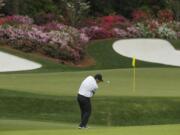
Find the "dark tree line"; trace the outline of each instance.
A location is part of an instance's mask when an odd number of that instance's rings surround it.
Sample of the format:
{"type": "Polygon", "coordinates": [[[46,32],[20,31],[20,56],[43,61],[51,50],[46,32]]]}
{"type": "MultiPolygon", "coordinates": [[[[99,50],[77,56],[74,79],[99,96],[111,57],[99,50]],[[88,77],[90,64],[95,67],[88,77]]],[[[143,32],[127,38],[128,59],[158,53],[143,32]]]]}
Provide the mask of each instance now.
{"type": "Polygon", "coordinates": [[[131,14],[134,9],[141,9],[153,13],[151,14],[156,14],[157,11],[163,9],[167,8],[171,9],[174,13],[177,19],[179,20],[180,16],[180,1],[178,0],[4,0],[6,4],[2,10],[1,12],[5,13],[7,15],[17,14],[28,15],[33,17],[40,13],[41,12],[52,13],[58,15],[64,15],[64,17],[67,13],[65,3],[70,2],[80,2],[84,1],[89,3],[90,7],[90,11],[88,13],[89,16],[101,16],[115,14],[120,14],[130,19],[131,15],[131,14]]]}

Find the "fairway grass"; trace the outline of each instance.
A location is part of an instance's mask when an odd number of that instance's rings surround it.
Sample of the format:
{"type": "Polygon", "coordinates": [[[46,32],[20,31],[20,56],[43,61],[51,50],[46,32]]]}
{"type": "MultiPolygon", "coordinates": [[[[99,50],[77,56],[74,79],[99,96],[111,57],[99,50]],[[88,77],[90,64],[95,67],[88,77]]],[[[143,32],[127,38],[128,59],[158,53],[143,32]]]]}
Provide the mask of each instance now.
{"type": "Polygon", "coordinates": [[[42,130],[59,129],[67,129],[71,128],[72,129],[76,127],[74,124],[59,123],[51,122],[45,122],[25,120],[21,120],[13,119],[15,120],[4,119],[0,119],[0,135],[2,131],[11,131],[24,130],[22,131],[29,130],[42,130]]]}
{"type": "Polygon", "coordinates": [[[12,120],[0,120],[0,126],[4,125],[4,124],[8,123],[9,127],[9,129],[2,129],[4,128],[0,127],[0,134],[3,135],[179,135],[180,131],[180,125],[176,124],[177,125],[165,125],[147,126],[139,126],[119,127],[102,127],[104,126],[98,127],[94,126],[88,129],[80,130],[74,125],[62,124],[55,124],[43,122],[27,121],[16,121],[16,122],[12,120]],[[20,125],[21,127],[21,128],[19,127],[20,125]]]}
{"type": "Polygon", "coordinates": [[[99,85],[99,88],[96,96],[138,96],[161,97],[180,97],[180,77],[179,79],[180,73],[180,68],[137,68],[136,71],[136,89],[133,93],[132,87],[133,89],[133,79],[132,75],[133,75],[132,69],[127,69],[105,70],[88,71],[76,72],[66,72],[48,73],[44,73],[10,74],[0,74],[0,90],[6,90],[19,91],[33,93],[46,95],[67,96],[77,96],[77,91],[81,82],[85,77],[89,75],[93,75],[97,73],[102,73],[105,81],[99,85]],[[110,81],[110,83],[106,83],[106,79],[110,81]]]}

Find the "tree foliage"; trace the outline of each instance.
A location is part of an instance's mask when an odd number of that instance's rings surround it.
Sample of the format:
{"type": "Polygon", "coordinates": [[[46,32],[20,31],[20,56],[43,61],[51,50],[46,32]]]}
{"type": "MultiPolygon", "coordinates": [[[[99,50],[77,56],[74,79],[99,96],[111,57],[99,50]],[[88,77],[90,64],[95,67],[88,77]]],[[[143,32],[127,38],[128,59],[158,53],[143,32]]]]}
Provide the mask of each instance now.
{"type": "Polygon", "coordinates": [[[151,11],[153,13],[157,13],[159,9],[160,10],[166,8],[168,5],[167,0],[86,0],[90,2],[91,8],[91,15],[96,16],[101,16],[115,14],[120,14],[126,17],[130,18],[132,13],[134,9],[142,9],[147,11],[151,11]]]}
{"type": "Polygon", "coordinates": [[[4,0],[0,0],[0,9],[5,5],[4,0]]]}
{"type": "Polygon", "coordinates": [[[170,10],[171,8],[174,13],[176,20],[180,21],[180,1],[178,0],[168,0],[168,3],[170,10]]]}
{"type": "MultiPolygon", "coordinates": [[[[2,10],[7,15],[17,14],[26,15],[33,17],[40,13],[52,13],[61,16],[68,22],[73,25],[77,25],[80,21],[82,19],[88,15],[93,17],[111,15],[117,14],[118,15],[122,15],[128,18],[131,18],[131,15],[134,10],[140,10],[147,11],[154,15],[158,13],[158,11],[164,9],[168,9],[172,10],[175,15],[176,19],[179,20],[180,16],[180,1],[178,0],[35,0],[0,0],[0,2],[1,2],[5,1],[6,5],[2,10]]],[[[2,7],[1,5],[0,8],[2,7]]]]}
{"type": "Polygon", "coordinates": [[[4,2],[4,0],[0,0],[0,9],[5,5],[4,2]]]}
{"type": "Polygon", "coordinates": [[[4,10],[7,15],[11,15],[18,14],[24,15],[35,16],[37,13],[42,12],[57,12],[57,10],[56,5],[55,5],[53,0],[36,0],[38,1],[32,0],[6,0],[6,4],[7,3],[4,10]]]}
{"type": "MultiPolygon", "coordinates": [[[[0,11],[1,9],[1,8],[5,6],[4,0],[0,0],[0,11]]],[[[1,17],[3,15],[1,14],[0,14],[1,17]]]]}
{"type": "Polygon", "coordinates": [[[84,0],[61,0],[58,5],[58,6],[63,17],[66,22],[73,26],[77,26],[81,21],[83,19],[88,16],[90,6],[89,3],[84,0]]]}

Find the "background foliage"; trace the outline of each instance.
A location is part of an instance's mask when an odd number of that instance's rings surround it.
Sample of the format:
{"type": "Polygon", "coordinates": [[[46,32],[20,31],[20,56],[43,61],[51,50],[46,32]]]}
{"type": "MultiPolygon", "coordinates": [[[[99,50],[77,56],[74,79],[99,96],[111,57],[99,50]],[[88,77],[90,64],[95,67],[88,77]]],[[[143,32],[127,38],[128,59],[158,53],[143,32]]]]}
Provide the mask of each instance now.
{"type": "Polygon", "coordinates": [[[3,12],[9,15],[16,14],[20,14],[24,15],[25,14],[30,16],[34,16],[40,12],[45,12],[57,14],[67,15],[67,8],[66,4],[69,3],[74,3],[76,9],[80,7],[80,3],[89,3],[90,7],[90,10],[89,15],[94,16],[101,16],[115,14],[120,14],[128,18],[131,18],[131,13],[136,9],[141,9],[145,11],[152,12],[150,13],[156,14],[159,10],[168,8],[172,10],[175,13],[176,19],[179,19],[180,14],[180,10],[179,5],[180,7],[180,1],[178,0],[129,0],[131,1],[123,0],[66,0],[68,1],[60,0],[40,0],[36,1],[28,0],[5,0],[6,4],[6,5],[3,10],[3,12]]]}

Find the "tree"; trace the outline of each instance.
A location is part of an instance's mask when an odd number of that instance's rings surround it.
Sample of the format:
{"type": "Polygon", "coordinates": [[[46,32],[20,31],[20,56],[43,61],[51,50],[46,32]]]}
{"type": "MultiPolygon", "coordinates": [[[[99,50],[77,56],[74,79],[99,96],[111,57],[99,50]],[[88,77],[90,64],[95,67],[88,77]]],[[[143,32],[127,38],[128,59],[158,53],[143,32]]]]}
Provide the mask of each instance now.
{"type": "Polygon", "coordinates": [[[58,11],[56,6],[53,1],[54,0],[3,0],[6,1],[6,4],[4,8],[3,9],[4,13],[7,15],[16,15],[14,14],[27,15],[33,17],[37,14],[41,12],[48,12],[52,13],[56,12],[56,10],[58,11]]]}
{"type": "Polygon", "coordinates": [[[21,3],[22,2],[24,1],[22,0],[4,0],[6,4],[3,9],[3,12],[7,15],[19,14],[20,9],[19,6],[21,3]]]}
{"type": "MultiPolygon", "coordinates": [[[[4,5],[5,6],[4,0],[0,0],[0,11],[4,5]]],[[[3,14],[0,14],[1,17],[3,14]]]]}
{"type": "Polygon", "coordinates": [[[66,21],[71,25],[74,26],[78,26],[78,25],[81,21],[83,19],[87,16],[90,8],[89,3],[84,1],[85,0],[62,0],[61,3],[61,7],[65,10],[63,11],[62,12],[63,16],[66,21]]]}
{"type": "Polygon", "coordinates": [[[5,5],[4,0],[0,0],[0,9],[5,5]]]}
{"type": "Polygon", "coordinates": [[[178,22],[180,19],[180,1],[178,0],[168,0],[168,3],[170,7],[174,13],[175,17],[175,18],[178,22]]]}

